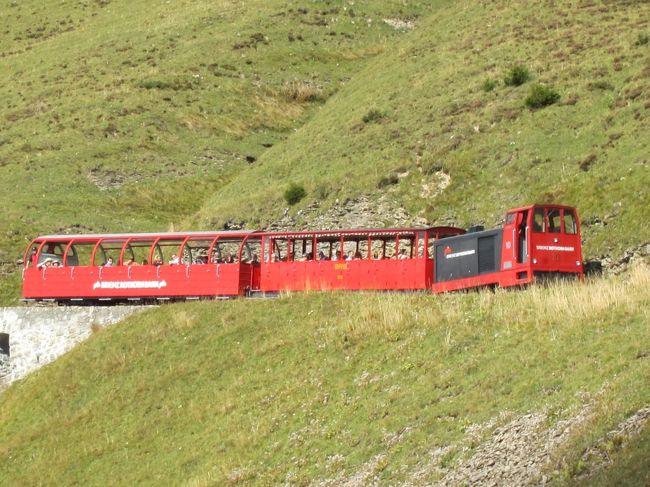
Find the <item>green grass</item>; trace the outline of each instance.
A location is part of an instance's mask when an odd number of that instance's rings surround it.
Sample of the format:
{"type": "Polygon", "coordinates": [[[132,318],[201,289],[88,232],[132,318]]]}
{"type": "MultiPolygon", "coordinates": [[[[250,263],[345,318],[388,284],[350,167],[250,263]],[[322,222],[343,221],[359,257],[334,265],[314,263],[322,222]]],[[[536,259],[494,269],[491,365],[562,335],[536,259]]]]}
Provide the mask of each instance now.
{"type": "MultiPolygon", "coordinates": [[[[373,6],[356,6],[352,16],[344,0],[292,6],[280,1],[256,0],[240,4],[224,1],[186,1],[174,3],[117,0],[52,6],[29,0],[25,2],[6,2],[2,9],[6,27],[0,33],[4,69],[0,73],[0,120],[4,121],[0,142],[0,203],[4,210],[0,225],[0,259],[13,263],[31,238],[39,234],[66,232],[80,228],[96,232],[165,230],[173,223],[178,230],[185,218],[196,213],[210,196],[268,149],[279,144],[304,123],[370,59],[382,53],[385,45],[403,34],[380,21],[367,24],[365,17],[419,16],[427,8],[382,2],[373,6]]],[[[212,228],[222,222],[208,218],[201,226],[212,228]]]]}
{"type": "MultiPolygon", "coordinates": [[[[556,420],[571,417],[587,404],[593,404],[594,416],[570,438],[567,452],[548,468],[561,470],[557,481],[570,483],[582,450],[648,401],[649,360],[641,357],[650,342],[648,285],[650,274],[642,268],[629,279],[533,288],[523,292],[474,293],[450,296],[305,293],[273,300],[254,300],[163,306],[99,332],[68,355],[17,383],[3,394],[0,409],[0,465],[3,485],[34,485],[56,478],[58,484],[171,484],[196,485],[308,483],[317,480],[352,476],[383,455],[374,472],[385,485],[412,481],[414,473],[425,467],[425,481],[433,482],[442,475],[426,463],[436,447],[452,447],[443,463],[452,467],[469,455],[481,440],[467,438],[468,427],[497,420],[481,434],[485,439],[495,427],[522,413],[546,411],[550,427],[556,420]]],[[[614,483],[642,481],[647,474],[647,432],[622,454],[622,464],[601,474],[614,483]]]]}
{"type": "Polygon", "coordinates": [[[555,201],[578,206],[585,221],[585,256],[620,256],[628,248],[650,240],[645,208],[650,207],[648,145],[644,124],[649,104],[647,45],[642,42],[650,16],[650,4],[631,2],[579,4],[508,2],[460,4],[446,1],[404,3],[387,1],[351,5],[341,0],[291,5],[278,1],[224,2],[183,2],[172,9],[165,2],[95,2],[51,7],[32,1],[8,3],[3,10],[7,27],[0,34],[5,69],[0,73],[1,118],[6,124],[0,139],[0,200],[4,213],[0,225],[0,259],[12,265],[33,235],[77,230],[116,231],[217,228],[233,220],[255,228],[279,220],[287,206],[282,194],[290,181],[305,187],[308,196],[290,209],[294,214],[317,201],[322,212],[336,202],[366,194],[374,199],[384,194],[431,223],[496,225],[507,208],[533,202],[555,201]],[[540,111],[525,108],[528,86],[485,85],[486,80],[503,80],[514,65],[526,68],[536,83],[555,87],[562,99],[540,111]],[[442,191],[434,191],[442,177],[451,183],[442,191]],[[386,186],[396,173],[406,175],[386,186]]]}
{"type": "Polygon", "coordinates": [[[298,131],[260,156],[259,164],[239,174],[231,183],[219,189],[192,221],[201,222],[216,214],[220,220],[247,220],[254,226],[275,221],[284,209],[281,182],[288,178],[304,184],[309,196],[293,208],[294,213],[318,200],[324,210],[335,201],[367,194],[374,197],[388,190],[380,183],[395,172],[408,173],[388,193],[415,215],[424,216],[428,221],[466,225],[478,222],[497,224],[507,208],[534,202],[562,202],[577,206],[585,220],[585,254],[590,257],[607,254],[619,257],[626,248],[650,240],[650,234],[643,215],[650,206],[648,148],[644,125],[648,103],[647,50],[636,43],[638,32],[650,18],[650,5],[597,2],[585,5],[514,2],[477,3],[462,9],[452,3],[436,2],[433,14],[419,18],[415,29],[390,45],[347,83],[298,131]],[[502,79],[515,64],[525,64],[537,83],[553,86],[562,96],[559,103],[533,112],[524,107],[529,86],[484,88],[485,79],[502,79]],[[435,196],[424,189],[437,181],[439,171],[448,174],[452,184],[435,196]],[[579,166],[592,153],[597,161],[586,171],[579,166]],[[382,113],[377,123],[364,123],[369,113],[382,113]],[[613,86],[612,90],[593,89],[593,83],[613,86]],[[597,220],[607,221],[607,226],[592,224],[597,220]],[[576,21],[570,23],[560,20],[569,17],[576,21]]]}

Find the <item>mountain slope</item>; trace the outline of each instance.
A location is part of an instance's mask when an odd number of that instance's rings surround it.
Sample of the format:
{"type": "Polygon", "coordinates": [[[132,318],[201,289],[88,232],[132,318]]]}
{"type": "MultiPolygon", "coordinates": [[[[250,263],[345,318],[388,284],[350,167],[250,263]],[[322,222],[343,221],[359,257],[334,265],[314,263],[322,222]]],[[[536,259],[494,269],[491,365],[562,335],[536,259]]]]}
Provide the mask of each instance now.
{"type": "MultiPolygon", "coordinates": [[[[0,203],[4,209],[0,227],[0,274],[10,272],[29,239],[40,233],[167,230],[198,210],[206,198],[309,119],[315,108],[321,105],[370,58],[382,52],[384,44],[403,32],[383,22],[368,24],[362,18],[369,11],[376,17],[419,16],[429,7],[379,2],[353,9],[340,0],[292,6],[280,1],[232,2],[228,1],[134,2],[117,1],[67,2],[56,7],[35,1],[3,2],[0,35],[0,54],[6,69],[0,70],[0,95],[5,102],[0,107],[0,203]]],[[[1,285],[15,294],[14,279],[1,285]]]]}
{"type": "Polygon", "coordinates": [[[34,485],[55,480],[59,485],[155,484],[194,485],[368,485],[376,479],[382,485],[476,484],[466,474],[480,474],[502,485],[520,485],[544,474],[560,485],[573,485],[581,477],[589,485],[640,485],[648,478],[647,420],[607,438],[608,433],[650,404],[647,385],[650,378],[648,269],[640,269],[628,279],[532,288],[524,292],[489,292],[447,296],[309,293],[272,300],[250,300],[161,306],[94,335],[87,343],[4,391],[0,405],[0,485],[34,485]],[[602,456],[605,468],[585,477],[602,456]],[[595,456],[582,455],[591,447],[595,456]]]}
{"type": "Polygon", "coordinates": [[[446,3],[415,23],[415,28],[373,60],[322,107],[314,117],[284,143],[264,153],[258,164],[218,190],[197,216],[199,222],[251,221],[256,225],[276,220],[286,206],[281,196],[289,181],[303,184],[309,193],[297,210],[320,201],[322,207],[361,194],[377,195],[387,191],[414,213],[434,222],[445,221],[466,225],[477,222],[496,223],[507,208],[536,201],[554,201],[578,206],[585,221],[586,255],[620,255],[624,249],[650,241],[650,232],[643,216],[650,207],[647,120],[650,103],[650,51],[647,27],[650,15],[648,2],[494,2],[446,3]],[[540,84],[558,91],[559,101],[542,109],[530,109],[524,104],[533,86],[540,84]],[[532,79],[520,86],[507,86],[503,81],[513,66],[524,66],[532,79]]]}

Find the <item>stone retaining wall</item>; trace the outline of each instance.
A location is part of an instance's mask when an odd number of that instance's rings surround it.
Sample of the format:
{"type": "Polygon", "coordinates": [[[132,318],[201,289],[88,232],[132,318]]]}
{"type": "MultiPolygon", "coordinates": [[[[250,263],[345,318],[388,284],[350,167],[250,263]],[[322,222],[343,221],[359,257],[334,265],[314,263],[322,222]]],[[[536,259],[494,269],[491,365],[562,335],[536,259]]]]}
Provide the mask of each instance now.
{"type": "Polygon", "coordinates": [[[0,350],[0,384],[5,386],[46,364],[51,362],[91,335],[93,327],[115,324],[134,312],[142,310],[143,306],[91,307],[30,307],[0,308],[0,333],[9,334],[9,355],[0,350]]]}

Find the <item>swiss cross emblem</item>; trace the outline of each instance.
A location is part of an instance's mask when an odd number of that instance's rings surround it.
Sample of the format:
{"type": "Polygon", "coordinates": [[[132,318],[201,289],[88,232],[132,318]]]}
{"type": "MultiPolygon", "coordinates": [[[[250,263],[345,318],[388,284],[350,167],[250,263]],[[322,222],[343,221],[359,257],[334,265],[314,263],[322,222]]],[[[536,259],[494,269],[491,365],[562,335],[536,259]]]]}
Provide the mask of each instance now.
{"type": "Polygon", "coordinates": [[[452,253],[452,248],[450,246],[446,246],[443,251],[443,254],[446,256],[452,253]]]}

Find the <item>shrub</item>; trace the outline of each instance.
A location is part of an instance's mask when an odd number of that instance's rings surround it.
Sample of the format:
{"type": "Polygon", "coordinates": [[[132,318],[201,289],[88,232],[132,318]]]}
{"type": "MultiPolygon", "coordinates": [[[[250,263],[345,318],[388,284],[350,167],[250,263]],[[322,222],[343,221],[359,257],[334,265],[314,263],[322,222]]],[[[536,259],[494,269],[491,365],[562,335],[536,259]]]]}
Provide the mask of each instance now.
{"type": "Polygon", "coordinates": [[[387,176],[382,177],[379,181],[376,188],[380,189],[390,185],[394,185],[399,183],[399,178],[397,174],[396,173],[392,173],[387,176]]]}
{"type": "Polygon", "coordinates": [[[295,205],[305,197],[307,193],[305,189],[302,185],[294,183],[290,183],[290,184],[284,193],[284,198],[287,203],[291,206],[295,205]]]}
{"type": "Polygon", "coordinates": [[[531,76],[529,70],[524,66],[520,65],[516,65],[511,67],[509,71],[506,75],[504,79],[504,83],[508,86],[519,86],[530,80],[531,76]]]}
{"type": "Polygon", "coordinates": [[[364,123],[368,124],[366,123],[376,122],[384,118],[385,114],[379,110],[377,109],[372,109],[368,111],[368,113],[364,115],[362,119],[364,123]]]}
{"type": "Polygon", "coordinates": [[[482,83],[481,88],[484,92],[489,92],[495,89],[496,85],[497,85],[496,81],[488,78],[482,83]]]}
{"type": "Polygon", "coordinates": [[[650,36],[646,33],[639,33],[637,40],[635,44],[639,46],[647,45],[650,41],[650,36]]]}
{"type": "Polygon", "coordinates": [[[308,83],[294,82],[288,82],[280,90],[281,95],[288,101],[294,101],[299,103],[323,101],[322,90],[308,83]]]}
{"type": "Polygon", "coordinates": [[[171,84],[165,81],[159,80],[144,80],[140,82],[140,87],[147,89],[168,89],[172,87],[171,84]]]}
{"type": "Polygon", "coordinates": [[[525,101],[526,106],[532,109],[541,108],[557,102],[560,98],[560,94],[552,88],[541,85],[532,86],[529,94],[525,101]]]}
{"type": "Polygon", "coordinates": [[[589,89],[594,90],[596,89],[601,90],[613,90],[614,88],[612,84],[605,80],[597,80],[599,81],[591,82],[589,85],[589,89]]]}

